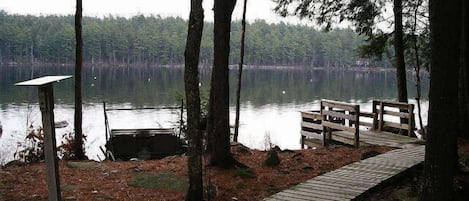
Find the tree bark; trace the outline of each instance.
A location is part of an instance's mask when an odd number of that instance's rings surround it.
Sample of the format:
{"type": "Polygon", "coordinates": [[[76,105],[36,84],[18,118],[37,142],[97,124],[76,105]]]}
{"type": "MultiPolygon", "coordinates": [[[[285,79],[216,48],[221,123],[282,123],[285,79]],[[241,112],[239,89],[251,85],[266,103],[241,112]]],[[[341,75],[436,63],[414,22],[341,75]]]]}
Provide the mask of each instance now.
{"type": "Polygon", "coordinates": [[[73,145],[74,155],[75,153],[75,159],[81,160],[86,158],[84,151],[83,144],[82,118],[82,76],[83,50],[82,27],[82,0],[77,0],[75,19],[76,50],[75,71],[75,104],[74,125],[75,137],[73,145]]]}
{"type": "Polygon", "coordinates": [[[424,172],[419,199],[423,201],[453,200],[453,179],[457,165],[457,144],[458,120],[459,114],[455,112],[455,108],[458,104],[458,91],[459,57],[461,25],[461,0],[450,0],[446,1],[430,0],[431,62],[431,72],[430,91],[429,98],[430,102],[429,109],[429,121],[425,157],[424,172]]]}
{"type": "Polygon", "coordinates": [[[202,166],[202,135],[199,129],[200,119],[200,105],[199,82],[198,64],[199,64],[200,47],[202,36],[204,21],[204,13],[202,5],[202,0],[191,0],[191,10],[189,19],[188,32],[184,57],[185,55],[185,70],[184,75],[185,89],[187,108],[187,137],[189,146],[188,149],[188,163],[189,185],[185,200],[188,201],[196,201],[203,200],[203,189],[202,166]]]}
{"type": "Polygon", "coordinates": [[[407,103],[408,101],[407,93],[406,76],[406,71],[404,57],[403,33],[402,16],[402,0],[394,0],[394,28],[394,49],[395,53],[394,58],[394,64],[396,68],[397,89],[398,91],[398,101],[407,103]]]}
{"type": "Polygon", "coordinates": [[[459,131],[460,137],[469,138],[469,133],[467,129],[467,125],[469,125],[469,68],[468,64],[469,54],[468,48],[469,46],[468,37],[469,33],[468,28],[469,20],[469,16],[467,13],[469,9],[469,3],[463,0],[462,5],[463,3],[462,9],[463,7],[462,16],[462,22],[461,49],[461,53],[460,60],[461,64],[460,73],[460,83],[459,90],[460,88],[459,101],[460,121],[459,126],[460,130],[459,131]]]}
{"type": "Polygon", "coordinates": [[[231,21],[231,16],[237,0],[214,0],[214,60],[211,78],[211,85],[209,103],[207,130],[209,139],[209,144],[211,153],[210,164],[214,166],[225,167],[229,167],[235,163],[230,151],[230,139],[229,116],[229,61],[230,43],[231,21]]]}
{"type": "Polygon", "coordinates": [[[245,41],[246,21],[247,0],[244,0],[243,12],[242,23],[241,37],[240,46],[240,59],[238,71],[238,79],[236,95],[236,111],[235,128],[235,132],[233,138],[233,142],[238,142],[239,127],[240,111],[240,101],[241,95],[242,79],[242,75],[244,60],[244,51],[245,41]]]}

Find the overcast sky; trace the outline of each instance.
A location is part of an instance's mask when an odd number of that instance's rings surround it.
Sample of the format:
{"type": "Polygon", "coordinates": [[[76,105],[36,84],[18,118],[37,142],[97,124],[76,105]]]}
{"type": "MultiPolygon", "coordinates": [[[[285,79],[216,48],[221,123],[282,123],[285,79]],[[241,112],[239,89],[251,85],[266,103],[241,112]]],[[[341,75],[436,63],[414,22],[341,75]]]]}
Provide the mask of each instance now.
{"type": "MultiPolygon", "coordinates": [[[[190,0],[83,0],[83,11],[85,16],[93,16],[102,17],[110,14],[127,17],[133,16],[139,14],[169,16],[178,16],[187,19],[189,15],[190,7],[190,0]]],[[[24,14],[43,15],[56,14],[63,15],[74,14],[76,2],[75,0],[0,0],[0,9],[4,10],[11,14],[24,14]]],[[[248,21],[252,21],[256,19],[263,19],[269,22],[276,22],[283,21],[289,23],[296,23],[304,24],[309,22],[299,20],[295,18],[291,17],[287,19],[279,17],[271,10],[276,6],[271,0],[248,0],[248,8],[247,15],[248,21]]],[[[213,21],[213,14],[212,10],[213,4],[213,0],[203,0],[206,21],[213,21]]],[[[243,0],[237,0],[237,4],[233,16],[234,19],[241,19],[242,13],[242,8],[243,0]]]]}

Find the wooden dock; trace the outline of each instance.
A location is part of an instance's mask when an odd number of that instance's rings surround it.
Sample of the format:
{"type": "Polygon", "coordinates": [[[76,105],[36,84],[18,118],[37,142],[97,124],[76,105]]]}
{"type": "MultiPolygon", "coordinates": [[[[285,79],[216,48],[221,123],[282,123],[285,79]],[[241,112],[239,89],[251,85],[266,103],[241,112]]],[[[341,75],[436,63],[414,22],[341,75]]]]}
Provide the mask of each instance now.
{"type": "MultiPolygon", "coordinates": [[[[383,131],[379,132],[375,131],[369,131],[361,130],[360,133],[359,146],[368,146],[372,145],[385,146],[397,148],[408,148],[417,146],[421,146],[419,144],[423,143],[423,141],[416,138],[412,137],[405,136],[383,131]]],[[[333,131],[331,137],[332,140],[342,142],[348,144],[353,144],[353,140],[354,140],[350,134],[343,131],[333,131]]]]}
{"type": "Polygon", "coordinates": [[[351,144],[355,146],[377,145],[394,147],[399,148],[411,147],[420,140],[415,137],[414,133],[415,127],[413,123],[414,121],[413,105],[411,104],[387,101],[374,100],[371,112],[360,111],[360,105],[329,100],[321,100],[321,105],[320,110],[302,111],[301,114],[302,119],[301,126],[301,143],[303,148],[306,143],[313,141],[318,142],[323,145],[327,145],[329,141],[338,141],[347,144],[351,144]],[[394,133],[388,132],[388,130],[396,132],[394,133]]]}
{"type": "Polygon", "coordinates": [[[358,200],[363,200],[366,194],[374,188],[388,181],[420,164],[424,161],[425,150],[425,146],[421,145],[417,145],[410,148],[392,150],[383,154],[357,162],[345,166],[336,170],[313,178],[307,181],[273,195],[263,200],[270,201],[335,201],[358,200]]]}

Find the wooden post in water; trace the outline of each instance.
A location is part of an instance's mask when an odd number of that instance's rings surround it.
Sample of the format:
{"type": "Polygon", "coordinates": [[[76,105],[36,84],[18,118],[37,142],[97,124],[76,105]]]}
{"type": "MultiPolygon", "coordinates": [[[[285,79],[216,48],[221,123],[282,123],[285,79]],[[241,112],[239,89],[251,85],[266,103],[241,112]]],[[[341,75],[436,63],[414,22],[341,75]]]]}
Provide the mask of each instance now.
{"type": "Polygon", "coordinates": [[[54,122],[54,115],[53,111],[54,107],[53,83],[65,79],[71,78],[71,76],[47,76],[39,78],[15,84],[18,86],[38,86],[38,92],[39,104],[41,112],[44,136],[44,148],[45,160],[46,182],[48,189],[48,200],[53,201],[61,201],[61,196],[60,183],[59,179],[58,162],[56,147],[55,129],[54,122]]]}

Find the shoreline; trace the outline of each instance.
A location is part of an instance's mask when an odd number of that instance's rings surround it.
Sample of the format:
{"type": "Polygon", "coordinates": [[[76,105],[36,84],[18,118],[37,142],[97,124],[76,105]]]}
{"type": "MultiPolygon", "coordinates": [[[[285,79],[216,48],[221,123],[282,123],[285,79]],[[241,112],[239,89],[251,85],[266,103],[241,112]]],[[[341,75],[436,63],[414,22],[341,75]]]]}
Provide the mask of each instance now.
{"type": "MultiPolygon", "coordinates": [[[[343,71],[364,72],[395,72],[395,68],[391,67],[369,67],[355,66],[333,67],[310,66],[304,65],[247,65],[243,65],[244,70],[256,69],[269,70],[302,70],[306,69],[317,70],[343,71]]],[[[98,63],[92,64],[88,63],[84,63],[82,68],[164,68],[183,69],[185,64],[120,64],[98,63]]],[[[10,62],[6,64],[4,63],[0,63],[0,68],[12,68],[35,67],[41,68],[44,67],[61,67],[70,68],[74,67],[74,64],[68,63],[64,64],[52,63],[18,63],[12,64],[10,62]]],[[[212,68],[212,64],[199,64],[199,70],[209,70],[212,68]]],[[[237,70],[239,65],[237,64],[230,64],[229,67],[230,70],[237,70]]],[[[408,67],[406,72],[413,72],[413,68],[408,67]]],[[[429,73],[422,69],[421,73],[429,73]]]]}

